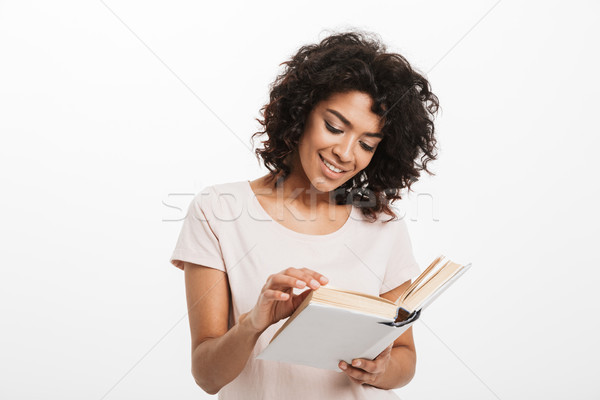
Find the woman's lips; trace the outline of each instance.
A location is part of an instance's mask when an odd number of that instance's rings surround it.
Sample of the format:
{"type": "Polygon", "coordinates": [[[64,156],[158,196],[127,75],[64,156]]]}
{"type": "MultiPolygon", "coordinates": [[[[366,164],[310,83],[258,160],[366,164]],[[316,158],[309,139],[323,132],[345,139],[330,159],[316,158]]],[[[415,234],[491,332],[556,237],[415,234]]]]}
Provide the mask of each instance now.
{"type": "Polygon", "coordinates": [[[320,164],[324,175],[332,179],[336,179],[343,175],[346,171],[340,172],[335,172],[329,169],[325,164],[321,155],[319,153],[320,164]]]}

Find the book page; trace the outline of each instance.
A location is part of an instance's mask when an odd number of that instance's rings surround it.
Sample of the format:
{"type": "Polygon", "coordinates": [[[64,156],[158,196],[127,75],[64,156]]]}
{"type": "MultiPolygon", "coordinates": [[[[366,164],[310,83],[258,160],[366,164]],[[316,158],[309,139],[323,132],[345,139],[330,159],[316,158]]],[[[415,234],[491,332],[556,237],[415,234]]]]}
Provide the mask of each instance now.
{"type": "Polygon", "coordinates": [[[402,306],[407,310],[412,311],[417,309],[437,291],[449,281],[453,282],[452,277],[459,271],[464,268],[462,265],[449,261],[444,264],[443,269],[438,270],[422,284],[422,286],[413,292],[403,301],[402,306]]]}

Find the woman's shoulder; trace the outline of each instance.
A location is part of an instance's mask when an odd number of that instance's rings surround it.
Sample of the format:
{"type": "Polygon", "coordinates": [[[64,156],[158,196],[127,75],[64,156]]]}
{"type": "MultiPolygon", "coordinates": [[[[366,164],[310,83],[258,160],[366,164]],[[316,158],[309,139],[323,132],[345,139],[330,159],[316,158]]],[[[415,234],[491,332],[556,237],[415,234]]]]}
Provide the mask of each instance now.
{"type": "Polygon", "coordinates": [[[234,181],[230,182],[218,183],[204,186],[196,195],[194,199],[204,211],[213,214],[219,213],[223,216],[230,214],[235,214],[246,205],[248,196],[248,181],[234,181]]]}
{"type": "Polygon", "coordinates": [[[198,199],[203,199],[216,200],[220,202],[224,200],[228,197],[246,196],[247,192],[248,181],[233,181],[231,182],[217,183],[205,186],[194,196],[198,199]]]}

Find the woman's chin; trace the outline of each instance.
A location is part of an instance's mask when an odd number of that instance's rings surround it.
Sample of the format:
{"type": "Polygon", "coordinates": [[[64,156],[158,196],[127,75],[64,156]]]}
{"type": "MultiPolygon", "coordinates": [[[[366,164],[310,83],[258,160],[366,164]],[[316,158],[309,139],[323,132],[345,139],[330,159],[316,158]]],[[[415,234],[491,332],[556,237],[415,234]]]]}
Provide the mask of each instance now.
{"type": "Polygon", "coordinates": [[[324,192],[328,192],[334,189],[334,188],[330,181],[323,177],[319,176],[311,180],[312,185],[318,190],[324,192]]]}

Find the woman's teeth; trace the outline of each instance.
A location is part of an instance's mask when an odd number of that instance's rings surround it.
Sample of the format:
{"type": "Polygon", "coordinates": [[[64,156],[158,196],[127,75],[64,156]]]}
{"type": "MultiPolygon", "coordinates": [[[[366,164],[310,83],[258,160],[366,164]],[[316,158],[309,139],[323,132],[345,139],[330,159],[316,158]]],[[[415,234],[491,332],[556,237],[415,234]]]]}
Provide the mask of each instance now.
{"type": "Polygon", "coordinates": [[[329,163],[324,159],[322,159],[325,165],[331,170],[335,172],[340,173],[344,171],[335,167],[329,163]]]}

